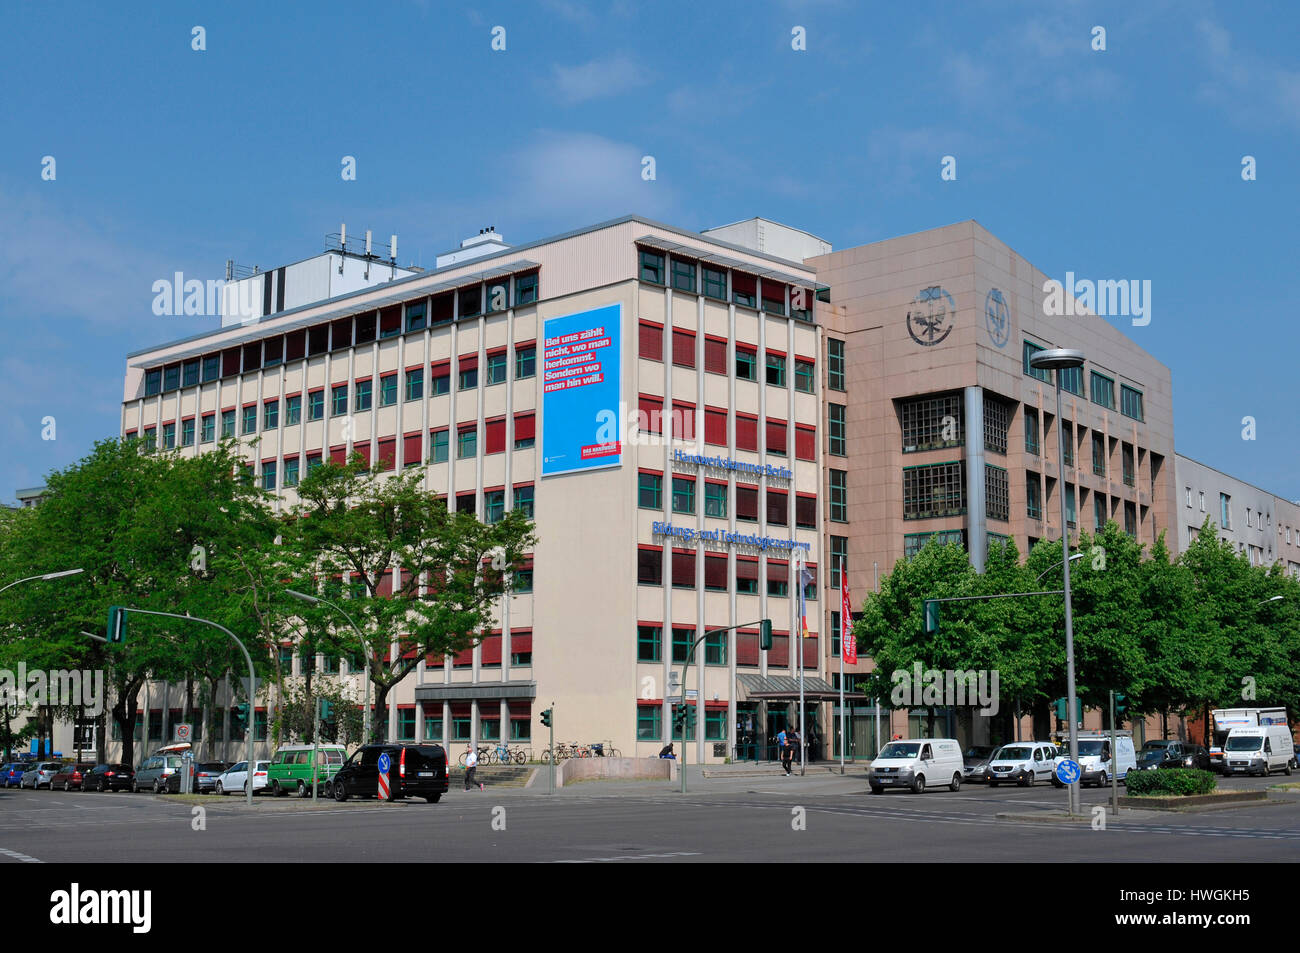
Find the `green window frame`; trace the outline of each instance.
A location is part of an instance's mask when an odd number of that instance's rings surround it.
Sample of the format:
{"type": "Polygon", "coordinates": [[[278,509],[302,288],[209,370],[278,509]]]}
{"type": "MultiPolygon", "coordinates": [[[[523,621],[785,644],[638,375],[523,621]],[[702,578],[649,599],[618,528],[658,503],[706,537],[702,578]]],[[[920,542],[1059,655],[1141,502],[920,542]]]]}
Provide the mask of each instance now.
{"type": "Polygon", "coordinates": [[[706,665],[722,666],[728,664],[728,645],[727,641],[729,633],[725,630],[707,633],[703,643],[704,649],[704,660],[706,665]]]}
{"type": "Polygon", "coordinates": [[[285,457],[284,477],[283,486],[286,488],[296,487],[299,482],[300,462],[298,457],[295,456],[285,457]]]}
{"type": "Polygon", "coordinates": [[[725,302],[727,298],[727,273],[725,269],[716,269],[706,265],[702,265],[702,289],[705,297],[725,302]]]}
{"type": "Polygon", "coordinates": [[[846,435],[847,431],[846,422],[846,405],[828,404],[828,453],[837,456],[846,456],[846,435]]]}
{"type": "Polygon", "coordinates": [[[325,407],[325,396],[323,390],[308,393],[308,421],[314,421],[323,419],[325,407]]]}
{"type": "Polygon", "coordinates": [[[704,516],[723,519],[727,518],[727,498],[728,488],[726,484],[720,483],[706,482],[704,497],[704,516]]]}
{"type": "Polygon", "coordinates": [[[533,593],[533,574],[534,570],[531,568],[517,570],[515,573],[512,587],[512,591],[517,594],[533,593]]]}
{"type": "Polygon", "coordinates": [[[696,478],[674,476],[672,480],[672,509],[674,513],[689,514],[695,514],[696,478]]]}
{"type": "Polygon", "coordinates": [[[1037,411],[1027,407],[1024,414],[1025,426],[1025,452],[1034,455],[1039,455],[1040,450],[1039,433],[1039,419],[1037,411]]]}
{"type": "Polygon", "coordinates": [[[449,394],[450,392],[450,372],[448,368],[444,373],[435,376],[431,375],[430,382],[430,395],[434,397],[449,394]]]}
{"type": "Polygon", "coordinates": [[[432,431],[430,435],[431,463],[446,463],[449,459],[449,432],[446,428],[441,430],[432,431]]]}
{"type": "Polygon", "coordinates": [[[176,431],[176,426],[174,422],[163,425],[163,448],[167,450],[175,449],[176,431]]]}
{"type": "Polygon", "coordinates": [[[1090,375],[1091,402],[1112,410],[1115,410],[1114,380],[1093,370],[1090,375]]]}
{"type": "Polygon", "coordinates": [[[346,416],[348,412],[348,391],[349,389],[347,384],[341,384],[332,386],[331,395],[331,416],[346,416]]]}
{"type": "Polygon", "coordinates": [[[409,370],[405,372],[405,400],[410,401],[421,400],[423,396],[423,367],[409,370]]]}
{"type": "Polygon", "coordinates": [[[639,254],[639,275],[641,281],[661,285],[665,285],[665,259],[663,254],[645,250],[641,250],[639,254]]]}
{"type": "Polygon", "coordinates": [[[484,522],[490,525],[500,522],[505,517],[505,490],[484,491],[484,506],[485,518],[484,522]]]}
{"type": "Polygon", "coordinates": [[[402,741],[414,741],[416,729],[416,709],[412,707],[399,707],[397,711],[397,740],[402,741]]]}
{"type": "Polygon", "coordinates": [[[662,631],[661,627],[638,625],[637,630],[637,661],[652,663],[662,661],[662,631]]]}
{"type": "Polygon", "coordinates": [[[786,359],[782,356],[768,352],[766,356],[766,383],[773,386],[784,387],[786,383],[786,359]]]}
{"type": "Polygon", "coordinates": [[[682,627],[672,627],[672,663],[682,663],[686,661],[688,653],[696,637],[694,628],[682,627]]]}
{"type": "Polygon", "coordinates": [[[1046,383],[1051,383],[1051,372],[1045,369],[1033,368],[1030,364],[1030,358],[1036,353],[1045,349],[1041,346],[1027,340],[1023,341],[1022,358],[1024,374],[1046,383]]]}
{"type": "Polygon", "coordinates": [[[206,414],[202,417],[201,426],[201,434],[200,439],[203,444],[215,441],[215,414],[206,414]]]}
{"type": "Polygon", "coordinates": [[[659,474],[638,473],[638,508],[662,510],[663,477],[659,474]]]}
{"type": "Polygon", "coordinates": [[[277,465],[275,461],[271,461],[263,464],[262,469],[262,485],[263,489],[270,491],[277,489],[277,465]]]}
{"type": "Polygon", "coordinates": [[[1121,384],[1121,398],[1120,411],[1123,415],[1139,421],[1144,421],[1143,393],[1134,388],[1121,384]]]}
{"type": "Polygon", "coordinates": [[[472,427],[458,431],[458,459],[467,459],[477,457],[477,427],[472,427]]]}
{"type": "Polygon", "coordinates": [[[1043,515],[1042,511],[1041,490],[1038,475],[1033,473],[1028,473],[1026,477],[1026,513],[1028,518],[1042,521],[1043,515]]]}
{"type": "Polygon", "coordinates": [[[844,392],[846,390],[845,381],[845,341],[837,339],[827,339],[827,370],[828,378],[827,385],[828,389],[844,392]]]}
{"type": "Polygon", "coordinates": [[[193,446],[195,442],[195,418],[190,418],[181,422],[181,446],[186,447],[193,446]]]}
{"type": "Polygon", "coordinates": [[[832,589],[840,589],[842,585],[841,581],[843,572],[846,566],[847,558],[847,549],[848,537],[831,535],[830,540],[830,573],[829,584],[832,589]]]}
{"type": "Polygon", "coordinates": [[[815,363],[795,359],[795,391],[811,394],[815,392],[815,363]]]}
{"type": "Polygon", "coordinates": [[[536,356],[536,346],[530,346],[516,349],[516,369],[515,373],[516,379],[531,378],[535,376],[536,356]]]}
{"type": "Polygon", "coordinates": [[[1084,396],[1082,368],[1077,366],[1072,368],[1063,368],[1058,371],[1061,389],[1079,396],[1084,396]]]}
{"type": "Polygon", "coordinates": [[[302,399],[300,394],[285,399],[285,422],[286,426],[300,425],[301,419],[302,399]]]}
{"type": "Polygon", "coordinates": [[[538,299],[538,287],[539,277],[537,272],[515,277],[515,305],[520,306],[535,303],[538,299]]]}
{"type": "Polygon", "coordinates": [[[658,742],[662,741],[662,711],[660,705],[638,704],[637,709],[636,736],[638,741],[649,741],[658,742]]]}
{"type": "Polygon", "coordinates": [[[234,409],[222,411],[222,439],[234,438],[236,431],[236,413],[234,409]]]}
{"type": "Polygon", "coordinates": [[[727,709],[705,709],[705,741],[723,741],[728,738],[727,709]]]}
{"type": "Polygon", "coordinates": [[[735,351],[736,357],[736,377],[740,380],[757,381],[757,356],[756,352],[737,347],[735,351]]]}
{"type": "Polygon", "coordinates": [[[379,406],[383,407],[395,405],[397,402],[397,374],[393,373],[382,376],[380,380],[380,385],[379,406]]]}
{"type": "Polygon", "coordinates": [[[671,263],[672,287],[677,290],[689,293],[694,293],[696,289],[696,262],[673,259],[671,263]]]}
{"type": "Polygon", "coordinates": [[[478,385],[478,369],[476,365],[475,367],[468,369],[459,371],[458,382],[458,386],[460,390],[476,389],[478,385]]]}
{"type": "Polygon", "coordinates": [[[512,508],[520,510],[531,520],[534,516],[535,488],[532,484],[524,486],[515,486],[512,491],[512,508]]]}
{"type": "Polygon", "coordinates": [[[1103,434],[1094,431],[1092,435],[1092,469],[1094,474],[1100,476],[1106,476],[1107,468],[1107,455],[1105,447],[1105,438],[1103,434]]]}
{"type": "Polygon", "coordinates": [[[356,411],[361,412],[370,410],[372,406],[373,396],[373,382],[369,380],[365,380],[356,382],[354,406],[356,411]]]}
{"type": "Polygon", "coordinates": [[[443,720],[441,715],[435,716],[426,716],[423,723],[424,727],[424,739],[422,740],[441,742],[443,737],[443,720]]]}
{"type": "Polygon", "coordinates": [[[426,327],[426,305],[424,301],[409,303],[405,306],[405,328],[407,332],[422,330],[426,327]]]}
{"type": "Polygon", "coordinates": [[[829,519],[833,522],[847,523],[847,471],[830,469],[828,474],[830,509],[829,519]]]}
{"type": "Polygon", "coordinates": [[[243,408],[243,416],[241,428],[241,433],[245,435],[250,434],[255,432],[257,428],[258,410],[256,404],[243,408]]]}
{"type": "Polygon", "coordinates": [[[508,374],[508,355],[504,352],[488,355],[486,359],[487,365],[487,372],[486,385],[492,385],[506,382],[508,374]]]}
{"type": "Polygon", "coordinates": [[[279,428],[279,403],[278,399],[264,400],[263,409],[263,429],[266,430],[279,428]]]}

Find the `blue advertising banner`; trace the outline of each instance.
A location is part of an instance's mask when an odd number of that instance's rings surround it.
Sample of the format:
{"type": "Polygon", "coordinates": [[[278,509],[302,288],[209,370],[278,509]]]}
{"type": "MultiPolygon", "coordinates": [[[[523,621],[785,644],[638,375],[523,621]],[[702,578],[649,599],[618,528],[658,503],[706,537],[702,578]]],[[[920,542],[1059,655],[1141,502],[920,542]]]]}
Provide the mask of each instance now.
{"type": "Polygon", "coordinates": [[[615,304],[545,321],[543,349],[542,476],[621,465],[621,304],[615,304]]]}

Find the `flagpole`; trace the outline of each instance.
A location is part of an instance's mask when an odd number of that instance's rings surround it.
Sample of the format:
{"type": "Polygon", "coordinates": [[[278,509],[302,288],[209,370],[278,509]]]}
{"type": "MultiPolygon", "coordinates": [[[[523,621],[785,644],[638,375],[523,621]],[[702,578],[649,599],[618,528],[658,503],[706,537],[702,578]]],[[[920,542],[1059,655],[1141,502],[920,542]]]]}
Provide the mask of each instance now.
{"type": "Polygon", "coordinates": [[[846,725],[845,710],[845,674],[844,667],[847,648],[845,634],[850,631],[851,617],[847,614],[851,604],[848,594],[848,583],[846,567],[841,565],[841,580],[842,592],[840,645],[840,722],[839,726],[840,742],[840,762],[841,774],[845,774],[845,751],[847,743],[845,732],[846,725]]]}
{"type": "Polygon", "coordinates": [[[800,566],[800,571],[798,575],[800,603],[800,614],[798,638],[799,666],[799,686],[800,690],[799,711],[799,727],[801,776],[806,775],[806,746],[804,711],[805,700],[804,693],[804,679],[803,646],[806,630],[806,610],[805,597],[806,581],[805,576],[807,572],[805,555],[801,549],[799,554],[800,566]]]}

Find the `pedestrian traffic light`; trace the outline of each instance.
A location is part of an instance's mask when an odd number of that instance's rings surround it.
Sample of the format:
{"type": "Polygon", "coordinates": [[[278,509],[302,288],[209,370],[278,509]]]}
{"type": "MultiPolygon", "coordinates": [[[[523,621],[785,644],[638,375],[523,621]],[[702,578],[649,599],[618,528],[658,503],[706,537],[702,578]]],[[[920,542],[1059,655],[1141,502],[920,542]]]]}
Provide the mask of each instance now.
{"type": "Polygon", "coordinates": [[[673,721],[674,731],[679,733],[689,726],[693,727],[693,723],[690,717],[692,713],[690,706],[685,704],[675,707],[673,715],[673,721]]]}
{"type": "Polygon", "coordinates": [[[127,610],[120,606],[110,606],[107,625],[107,638],[110,643],[124,643],[127,627],[127,610]]]}
{"type": "Polygon", "coordinates": [[[553,710],[549,708],[542,711],[540,715],[542,725],[546,727],[552,727],[552,720],[553,710]]]}
{"type": "Polygon", "coordinates": [[[770,619],[765,619],[760,622],[760,646],[762,650],[771,650],[773,642],[772,637],[772,623],[770,619]]]}
{"type": "Polygon", "coordinates": [[[324,722],[330,722],[333,718],[333,703],[325,699],[319,699],[320,711],[320,719],[324,722]]]}
{"type": "Polygon", "coordinates": [[[1122,716],[1128,707],[1127,702],[1127,695],[1116,693],[1114,696],[1114,706],[1116,717],[1122,716]]]}
{"type": "Polygon", "coordinates": [[[938,633],[940,625],[940,603],[936,600],[927,600],[924,604],[924,632],[928,635],[933,635],[938,633]]]}

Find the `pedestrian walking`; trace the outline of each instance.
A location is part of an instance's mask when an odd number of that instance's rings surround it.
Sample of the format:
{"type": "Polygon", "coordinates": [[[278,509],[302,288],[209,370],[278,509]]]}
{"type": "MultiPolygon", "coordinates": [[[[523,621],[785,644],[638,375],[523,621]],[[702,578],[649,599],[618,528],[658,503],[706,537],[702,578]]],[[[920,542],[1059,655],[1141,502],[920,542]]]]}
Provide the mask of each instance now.
{"type": "Polygon", "coordinates": [[[786,776],[791,776],[791,761],[793,749],[791,745],[787,730],[783,729],[778,733],[777,742],[780,760],[786,776]]]}
{"type": "Polygon", "coordinates": [[[805,759],[801,752],[802,738],[797,730],[792,729],[788,734],[787,741],[791,760],[798,757],[802,765],[805,759]]]}
{"type": "Polygon", "coordinates": [[[476,781],[475,777],[478,760],[477,752],[473,749],[472,745],[467,745],[466,754],[466,764],[465,785],[464,790],[469,791],[473,785],[477,784],[480,791],[484,790],[483,784],[476,781]]]}

